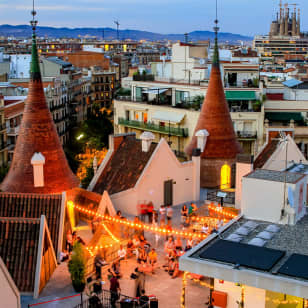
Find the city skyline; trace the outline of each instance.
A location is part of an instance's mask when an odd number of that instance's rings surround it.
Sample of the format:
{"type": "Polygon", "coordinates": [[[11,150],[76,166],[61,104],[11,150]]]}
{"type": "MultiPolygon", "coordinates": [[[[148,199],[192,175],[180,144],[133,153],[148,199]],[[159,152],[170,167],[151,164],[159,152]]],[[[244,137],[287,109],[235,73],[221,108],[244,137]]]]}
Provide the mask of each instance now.
{"type": "MultiPolygon", "coordinates": [[[[64,4],[60,0],[55,0],[52,5],[46,0],[39,0],[36,4],[40,26],[74,27],[108,27],[115,28],[114,20],[119,20],[121,29],[131,29],[163,33],[181,33],[199,30],[212,31],[215,14],[215,0],[204,4],[199,0],[193,0],[188,3],[183,0],[169,0],[167,4],[162,0],[151,1],[132,0],[128,2],[123,0],[105,1],[91,0],[87,1],[81,0],[74,1],[69,0],[64,4]]],[[[255,34],[266,34],[269,30],[269,26],[277,11],[279,2],[264,0],[248,2],[243,0],[236,0],[231,2],[226,0],[219,0],[219,18],[221,31],[253,36],[255,34]]],[[[0,16],[1,24],[27,24],[29,19],[29,12],[32,6],[32,1],[11,0],[10,3],[0,0],[0,16]]],[[[304,17],[308,11],[308,1],[300,0],[297,3],[301,9],[302,15],[301,22],[303,31],[308,30],[308,21],[304,17]]]]}

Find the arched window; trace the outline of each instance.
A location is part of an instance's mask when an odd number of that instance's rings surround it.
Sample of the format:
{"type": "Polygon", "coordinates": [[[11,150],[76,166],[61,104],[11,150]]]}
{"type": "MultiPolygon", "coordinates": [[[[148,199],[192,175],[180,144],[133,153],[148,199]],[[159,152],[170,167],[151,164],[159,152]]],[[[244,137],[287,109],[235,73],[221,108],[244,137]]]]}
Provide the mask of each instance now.
{"type": "Polygon", "coordinates": [[[226,164],[222,166],[221,171],[221,181],[220,188],[223,189],[227,189],[231,187],[231,167],[228,165],[226,164]]]}

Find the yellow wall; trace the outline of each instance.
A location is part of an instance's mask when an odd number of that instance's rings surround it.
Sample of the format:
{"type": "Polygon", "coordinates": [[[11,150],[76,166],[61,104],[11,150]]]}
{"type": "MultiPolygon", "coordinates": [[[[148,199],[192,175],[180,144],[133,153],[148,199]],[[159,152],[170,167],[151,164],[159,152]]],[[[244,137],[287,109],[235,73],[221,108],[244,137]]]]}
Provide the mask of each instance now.
{"type": "Polygon", "coordinates": [[[294,296],[286,295],[283,294],[270,291],[266,291],[266,301],[265,308],[302,308],[303,306],[303,299],[294,296]]]}

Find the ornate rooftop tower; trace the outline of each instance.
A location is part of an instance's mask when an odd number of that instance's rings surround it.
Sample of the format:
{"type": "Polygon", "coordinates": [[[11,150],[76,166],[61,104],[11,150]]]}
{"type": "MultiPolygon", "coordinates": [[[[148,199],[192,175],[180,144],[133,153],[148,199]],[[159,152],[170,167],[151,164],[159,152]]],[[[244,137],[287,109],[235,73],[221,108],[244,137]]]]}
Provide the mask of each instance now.
{"type": "Polygon", "coordinates": [[[215,44],[212,62],[212,66],[209,84],[205,99],[202,106],[198,121],[196,126],[194,135],[190,143],[185,150],[188,155],[192,156],[193,149],[196,148],[198,143],[196,133],[201,130],[205,130],[209,133],[205,147],[201,155],[201,186],[204,187],[230,186],[231,184],[231,168],[235,161],[237,154],[242,152],[241,147],[237,140],[234,130],[228,107],[221,78],[218,42],[218,20],[216,15],[214,31],[215,31],[215,44]],[[228,171],[229,177],[225,182],[222,178],[222,168],[228,171]]]}
{"type": "Polygon", "coordinates": [[[4,180],[1,184],[0,189],[6,192],[29,193],[36,193],[49,194],[62,192],[79,186],[79,181],[70,169],[63,150],[50,112],[46,103],[40,70],[39,59],[36,42],[36,27],[38,22],[35,19],[36,12],[33,4],[33,11],[30,13],[34,16],[31,25],[33,30],[32,41],[32,60],[30,70],[31,75],[29,83],[29,90],[27,99],[25,105],[23,116],[11,166],[9,172],[4,180]]]}

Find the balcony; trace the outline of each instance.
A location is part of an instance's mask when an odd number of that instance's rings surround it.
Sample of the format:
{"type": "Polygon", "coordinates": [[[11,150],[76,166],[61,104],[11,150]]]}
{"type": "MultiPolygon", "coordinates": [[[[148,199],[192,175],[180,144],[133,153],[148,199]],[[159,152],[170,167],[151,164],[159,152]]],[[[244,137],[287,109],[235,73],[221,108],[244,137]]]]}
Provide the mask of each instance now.
{"type": "Polygon", "coordinates": [[[236,134],[237,132],[237,137],[240,139],[257,139],[257,132],[255,131],[237,131],[236,134]]]}
{"type": "Polygon", "coordinates": [[[8,148],[8,144],[6,142],[2,142],[1,144],[0,142],[0,151],[3,151],[7,149],[8,148]]]}
{"type": "Polygon", "coordinates": [[[118,121],[119,125],[122,125],[128,127],[139,129],[141,130],[154,132],[173,136],[184,137],[188,137],[188,129],[186,128],[174,127],[168,126],[170,125],[163,126],[152,123],[146,123],[138,121],[131,120],[127,120],[119,117],[118,121]]]}
{"type": "Polygon", "coordinates": [[[20,126],[16,126],[18,127],[12,127],[11,129],[11,127],[7,129],[7,135],[17,136],[19,132],[20,126]]]}
{"type": "Polygon", "coordinates": [[[0,131],[2,131],[6,130],[6,123],[2,123],[4,124],[0,124],[0,131]]]}

